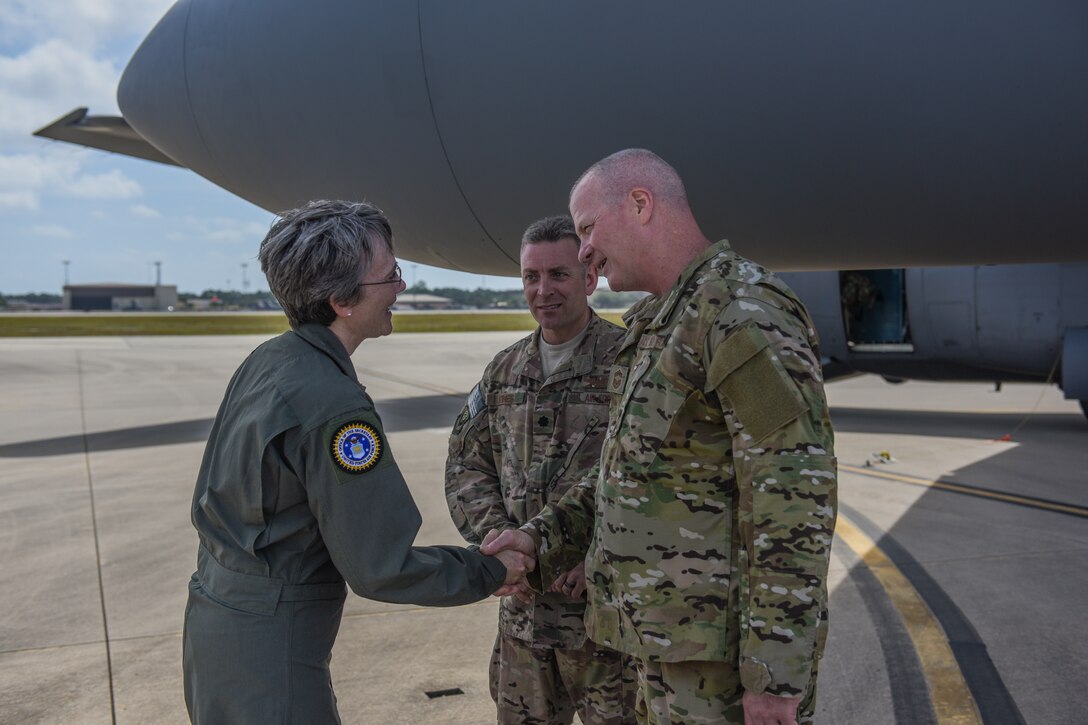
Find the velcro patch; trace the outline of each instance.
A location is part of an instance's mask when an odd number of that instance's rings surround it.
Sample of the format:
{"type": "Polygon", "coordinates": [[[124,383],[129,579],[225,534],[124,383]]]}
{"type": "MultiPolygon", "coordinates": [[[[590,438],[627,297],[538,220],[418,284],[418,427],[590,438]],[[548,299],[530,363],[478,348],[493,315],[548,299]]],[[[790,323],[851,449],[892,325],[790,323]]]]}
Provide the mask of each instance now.
{"type": "Polygon", "coordinates": [[[480,389],[479,383],[473,389],[469,395],[466,404],[469,414],[469,418],[475,418],[484,408],[486,404],[484,397],[480,389]]]}
{"type": "Polygon", "coordinates": [[[807,401],[776,358],[767,338],[752,325],[746,325],[732,334],[716,350],[708,374],[708,380],[728,402],[754,445],[810,409],[807,401]]]}
{"type": "Polygon", "coordinates": [[[348,473],[355,474],[363,473],[372,469],[378,464],[384,452],[385,445],[381,435],[375,427],[366,422],[352,422],[343,426],[333,435],[330,450],[333,460],[339,468],[348,473]]]}
{"type": "Polygon", "coordinates": [[[546,409],[534,412],[534,433],[549,433],[553,430],[555,422],[555,410],[546,409]]]}
{"type": "Polygon", "coordinates": [[[660,350],[665,348],[668,335],[661,335],[645,334],[640,337],[637,345],[638,349],[660,350]]]}
{"type": "Polygon", "coordinates": [[[514,391],[500,392],[494,396],[494,405],[499,406],[519,405],[525,402],[526,398],[526,392],[523,390],[519,391],[514,391]]]}
{"type": "Polygon", "coordinates": [[[610,370],[608,389],[611,394],[619,394],[623,393],[628,373],[628,367],[621,365],[613,365],[610,370]]]}

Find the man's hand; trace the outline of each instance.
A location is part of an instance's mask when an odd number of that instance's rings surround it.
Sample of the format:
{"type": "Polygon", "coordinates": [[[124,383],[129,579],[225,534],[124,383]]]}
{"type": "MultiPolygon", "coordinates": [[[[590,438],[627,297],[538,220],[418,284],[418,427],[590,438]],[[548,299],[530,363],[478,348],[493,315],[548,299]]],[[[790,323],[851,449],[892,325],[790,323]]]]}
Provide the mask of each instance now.
{"type": "Polygon", "coordinates": [[[569,597],[576,599],[584,599],[587,586],[585,571],[585,565],[584,561],[568,572],[559,576],[549,587],[549,591],[553,592],[562,593],[569,597]]]}
{"type": "Polygon", "coordinates": [[[527,603],[532,601],[533,593],[524,576],[534,569],[536,553],[534,540],[528,534],[516,529],[501,530],[492,530],[486,535],[480,548],[481,553],[499,558],[507,567],[507,577],[503,586],[493,592],[493,596],[515,596],[520,600],[527,603]],[[506,557],[517,557],[513,560],[523,565],[520,574],[512,577],[510,566],[507,562],[506,557]]]}
{"type": "Polygon", "coordinates": [[[494,556],[497,552],[509,550],[518,551],[530,557],[536,558],[536,548],[532,537],[527,533],[518,529],[507,529],[503,530],[493,529],[487,533],[480,548],[480,552],[486,555],[494,556]]]}
{"type": "Polygon", "coordinates": [[[765,693],[757,694],[752,694],[746,691],[743,696],[742,701],[745,719],[745,725],[797,725],[796,717],[801,698],[777,696],[765,693]]]}
{"type": "Polygon", "coordinates": [[[511,550],[497,552],[494,556],[501,561],[506,568],[506,577],[504,582],[504,586],[515,585],[525,579],[525,576],[535,568],[535,559],[520,552],[511,550]]]}

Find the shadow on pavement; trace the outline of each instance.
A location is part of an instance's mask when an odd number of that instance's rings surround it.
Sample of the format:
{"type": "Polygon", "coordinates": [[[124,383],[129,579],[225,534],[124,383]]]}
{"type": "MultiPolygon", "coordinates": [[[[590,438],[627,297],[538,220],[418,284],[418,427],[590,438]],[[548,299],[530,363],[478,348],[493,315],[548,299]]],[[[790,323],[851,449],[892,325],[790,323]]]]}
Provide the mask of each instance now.
{"type": "MultiPolygon", "coordinates": [[[[213,418],[202,418],[183,421],[125,428],[89,433],[18,442],[0,445],[0,458],[29,458],[58,456],[87,452],[100,452],[156,446],[201,442],[206,440],[213,424],[213,418]]],[[[386,432],[398,432],[432,428],[450,428],[463,405],[463,398],[446,395],[432,395],[378,401],[377,408],[386,432]]]]}

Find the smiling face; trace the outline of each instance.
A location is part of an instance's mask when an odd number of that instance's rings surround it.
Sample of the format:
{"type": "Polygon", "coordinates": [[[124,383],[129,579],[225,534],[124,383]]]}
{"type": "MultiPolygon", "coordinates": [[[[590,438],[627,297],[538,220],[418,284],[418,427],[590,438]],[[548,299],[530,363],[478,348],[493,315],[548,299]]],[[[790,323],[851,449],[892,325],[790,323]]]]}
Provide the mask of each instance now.
{"type": "Polygon", "coordinates": [[[404,290],[406,286],[396,273],[397,263],[391,250],[383,244],[376,244],[366,273],[361,281],[368,284],[360,287],[360,296],[355,305],[351,307],[351,314],[348,319],[351,330],[360,340],[388,335],[392,332],[392,320],[391,307],[395,304],[398,294],[404,290]]]}
{"type": "Polygon", "coordinates": [[[590,174],[581,181],[571,194],[570,211],[581,243],[579,257],[581,261],[608,279],[610,289],[617,291],[644,289],[638,285],[638,262],[632,240],[632,231],[625,228],[625,215],[628,199],[609,199],[596,174],[590,174]]]}
{"type": "Polygon", "coordinates": [[[578,260],[579,248],[571,238],[551,242],[538,242],[525,245],[522,250],[520,262],[524,294],[532,315],[541,327],[544,340],[552,345],[569,341],[583,330],[589,319],[588,296],[596,288],[597,276],[595,269],[584,267],[578,260]]]}

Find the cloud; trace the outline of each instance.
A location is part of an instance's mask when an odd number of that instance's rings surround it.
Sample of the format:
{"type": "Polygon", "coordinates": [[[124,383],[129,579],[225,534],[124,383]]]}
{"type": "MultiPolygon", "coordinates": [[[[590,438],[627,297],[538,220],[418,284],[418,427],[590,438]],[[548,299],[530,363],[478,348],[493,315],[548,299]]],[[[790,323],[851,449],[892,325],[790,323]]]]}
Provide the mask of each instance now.
{"type": "Polygon", "coordinates": [[[7,46],[36,44],[51,37],[59,37],[89,50],[103,49],[120,39],[131,38],[130,44],[142,38],[175,1],[169,0],[0,0],[0,15],[5,19],[0,28],[0,42],[7,46]]]}
{"type": "Polygon", "coordinates": [[[62,190],[66,193],[79,198],[108,200],[113,199],[128,199],[141,195],[142,189],[138,183],[121,172],[115,169],[102,174],[81,174],[70,180],[62,190]]]}
{"type": "Polygon", "coordinates": [[[138,183],[117,169],[98,174],[86,173],[82,167],[87,152],[77,149],[59,149],[54,153],[0,155],[0,204],[16,208],[37,209],[42,195],[104,200],[122,200],[140,196],[143,190],[138,183]]]}
{"type": "Polygon", "coordinates": [[[36,236],[63,239],[74,238],[74,233],[66,227],[56,224],[43,224],[39,225],[35,225],[30,228],[30,232],[36,236]]]}
{"type": "Polygon", "coordinates": [[[231,224],[224,226],[209,233],[207,237],[211,240],[229,243],[257,243],[267,234],[268,227],[263,224],[252,222],[239,222],[235,221],[231,224]]]}
{"type": "Polygon", "coordinates": [[[130,207],[130,210],[132,214],[138,217],[152,219],[161,217],[161,213],[155,209],[145,205],[141,205],[137,204],[130,207]]]}
{"type": "Polygon", "coordinates": [[[115,96],[120,70],[109,61],[98,58],[59,39],[51,39],[15,57],[0,55],[0,141],[5,147],[40,148],[44,142],[32,136],[32,132],[79,106],[88,106],[96,114],[118,114],[115,96]]]}
{"type": "Polygon", "coordinates": [[[23,190],[17,191],[0,191],[0,207],[15,209],[37,210],[38,206],[38,202],[37,195],[31,191],[23,190]]]}
{"type": "Polygon", "coordinates": [[[80,106],[87,106],[96,115],[118,114],[115,93],[122,67],[141,38],[171,5],[173,0],[0,0],[0,139],[0,209],[37,211],[46,196],[106,200],[131,199],[142,194],[140,185],[118,169],[90,174],[83,167],[96,157],[71,145],[33,137],[32,132],[80,106]]]}
{"type": "Polygon", "coordinates": [[[190,236],[201,237],[208,240],[229,244],[242,244],[253,245],[254,250],[257,244],[268,233],[268,224],[254,221],[246,221],[224,217],[217,217],[206,219],[187,217],[185,221],[187,226],[192,230],[190,236]]]}

